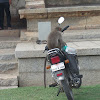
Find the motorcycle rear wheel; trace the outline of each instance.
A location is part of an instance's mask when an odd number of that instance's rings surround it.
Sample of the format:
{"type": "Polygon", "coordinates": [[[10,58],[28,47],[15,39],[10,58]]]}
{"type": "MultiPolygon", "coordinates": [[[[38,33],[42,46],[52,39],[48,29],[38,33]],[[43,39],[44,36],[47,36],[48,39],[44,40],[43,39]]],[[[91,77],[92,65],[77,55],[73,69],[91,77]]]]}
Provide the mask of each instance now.
{"type": "Polygon", "coordinates": [[[62,80],[61,83],[63,87],[63,89],[66,95],[68,100],[74,100],[73,93],[71,88],[68,83],[68,81],[62,80]]]}

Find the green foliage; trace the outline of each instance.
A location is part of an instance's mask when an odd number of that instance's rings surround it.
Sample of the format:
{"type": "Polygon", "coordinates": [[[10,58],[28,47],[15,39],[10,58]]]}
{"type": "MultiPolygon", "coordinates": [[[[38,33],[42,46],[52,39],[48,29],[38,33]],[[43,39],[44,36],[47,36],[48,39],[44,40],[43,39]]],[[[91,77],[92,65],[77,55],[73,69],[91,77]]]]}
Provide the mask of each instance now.
{"type": "MultiPolygon", "coordinates": [[[[43,87],[24,87],[20,88],[14,89],[0,90],[0,100],[67,100],[65,95],[64,93],[60,93],[60,94],[57,98],[56,94],[57,95],[58,88],[51,88],[47,87],[46,89],[43,87]]],[[[75,89],[73,90],[74,94],[74,96],[75,100],[100,100],[100,85],[98,85],[94,86],[82,87],[79,89],[75,89]]]]}

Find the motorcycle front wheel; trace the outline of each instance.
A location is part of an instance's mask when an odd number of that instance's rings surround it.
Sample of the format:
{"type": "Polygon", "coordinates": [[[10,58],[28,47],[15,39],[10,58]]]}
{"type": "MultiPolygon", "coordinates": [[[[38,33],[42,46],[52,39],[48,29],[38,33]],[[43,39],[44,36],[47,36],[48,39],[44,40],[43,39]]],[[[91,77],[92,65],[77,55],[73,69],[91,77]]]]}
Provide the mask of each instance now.
{"type": "Polygon", "coordinates": [[[73,93],[71,87],[69,85],[67,80],[65,81],[66,80],[62,80],[61,83],[63,87],[63,89],[66,95],[68,100],[74,100],[73,93]]]}

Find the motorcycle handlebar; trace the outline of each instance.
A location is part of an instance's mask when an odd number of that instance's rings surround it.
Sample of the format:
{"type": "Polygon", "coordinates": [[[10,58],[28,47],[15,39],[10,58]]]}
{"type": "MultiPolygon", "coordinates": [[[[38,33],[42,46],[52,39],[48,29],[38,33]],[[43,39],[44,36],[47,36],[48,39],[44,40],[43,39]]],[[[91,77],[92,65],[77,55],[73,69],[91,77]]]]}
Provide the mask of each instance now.
{"type": "Polygon", "coordinates": [[[69,29],[69,25],[67,26],[60,31],[63,32],[66,30],[67,30],[68,27],[69,29]]]}

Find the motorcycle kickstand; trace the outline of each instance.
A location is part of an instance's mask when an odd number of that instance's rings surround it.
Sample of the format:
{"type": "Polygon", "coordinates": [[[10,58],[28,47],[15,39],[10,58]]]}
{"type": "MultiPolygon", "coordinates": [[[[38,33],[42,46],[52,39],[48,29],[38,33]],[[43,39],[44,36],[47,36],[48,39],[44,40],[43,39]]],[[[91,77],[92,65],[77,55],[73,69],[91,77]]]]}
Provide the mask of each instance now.
{"type": "Polygon", "coordinates": [[[62,88],[60,86],[59,89],[57,93],[57,97],[60,93],[62,88]]]}

